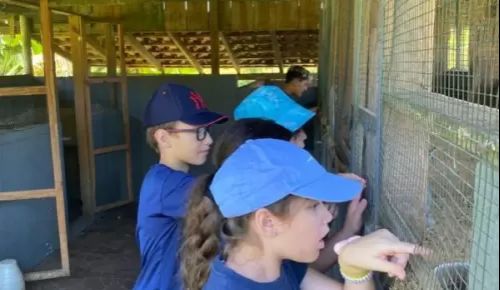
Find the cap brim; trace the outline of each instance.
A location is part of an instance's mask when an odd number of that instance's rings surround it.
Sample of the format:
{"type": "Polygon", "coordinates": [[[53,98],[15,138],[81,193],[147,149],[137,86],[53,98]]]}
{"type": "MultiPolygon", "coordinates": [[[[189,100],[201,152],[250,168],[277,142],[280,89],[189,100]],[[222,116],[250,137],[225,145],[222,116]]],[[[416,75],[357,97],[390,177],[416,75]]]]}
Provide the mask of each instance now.
{"type": "Polygon", "coordinates": [[[254,91],[241,102],[234,111],[234,116],[236,120],[247,118],[258,118],[271,120],[292,132],[294,132],[302,128],[309,120],[315,116],[315,113],[305,108],[286,95],[284,91],[278,87],[274,86],[264,86],[254,91]]]}
{"type": "Polygon", "coordinates": [[[218,124],[225,123],[228,119],[228,117],[214,112],[208,111],[203,111],[205,112],[200,112],[194,115],[181,119],[181,121],[190,125],[201,126],[206,126],[214,124],[218,124]]]}
{"type": "Polygon", "coordinates": [[[315,113],[309,110],[298,105],[297,107],[291,108],[287,110],[280,116],[278,118],[275,122],[286,128],[292,132],[294,132],[300,129],[311,119],[315,116],[315,113]]]}
{"type": "Polygon", "coordinates": [[[301,197],[324,202],[340,203],[350,201],[360,194],[364,188],[363,184],[359,181],[351,179],[330,173],[325,172],[325,174],[313,182],[296,189],[292,194],[301,197]]]}

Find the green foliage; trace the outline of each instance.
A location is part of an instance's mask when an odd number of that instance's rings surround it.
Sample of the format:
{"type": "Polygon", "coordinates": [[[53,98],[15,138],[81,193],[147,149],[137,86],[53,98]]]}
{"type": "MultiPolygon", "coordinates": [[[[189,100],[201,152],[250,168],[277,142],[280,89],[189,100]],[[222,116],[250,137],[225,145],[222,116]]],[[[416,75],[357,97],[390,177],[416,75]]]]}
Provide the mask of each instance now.
{"type": "Polygon", "coordinates": [[[23,70],[22,39],[19,35],[12,36],[8,35],[0,35],[0,75],[14,75],[21,74],[23,70]]]}

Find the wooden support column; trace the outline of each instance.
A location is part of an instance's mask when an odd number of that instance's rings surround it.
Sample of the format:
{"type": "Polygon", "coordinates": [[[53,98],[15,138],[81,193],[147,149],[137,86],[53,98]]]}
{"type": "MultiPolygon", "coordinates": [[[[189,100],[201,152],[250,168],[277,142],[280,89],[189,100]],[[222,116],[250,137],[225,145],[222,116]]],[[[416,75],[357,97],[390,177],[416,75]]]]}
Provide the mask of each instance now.
{"type": "Polygon", "coordinates": [[[272,31],[271,33],[273,52],[274,52],[275,62],[276,63],[278,64],[280,74],[283,74],[284,72],[283,65],[283,61],[280,47],[278,42],[277,35],[275,31],[272,31]]]}
{"type": "Polygon", "coordinates": [[[20,15],[20,27],[22,39],[23,56],[24,66],[24,73],[28,75],[33,75],[33,68],[31,48],[32,26],[32,20],[24,15],[20,15]]]}
{"type": "Polygon", "coordinates": [[[73,72],[76,125],[76,130],[78,141],[78,150],[80,170],[80,180],[81,194],[83,202],[83,210],[85,214],[90,215],[94,213],[95,202],[94,169],[94,157],[91,150],[93,146],[90,123],[90,114],[91,112],[88,88],[86,82],[88,75],[88,68],[86,48],[86,37],[84,27],[84,22],[81,16],[69,16],[69,20],[71,48],[71,54],[73,65],[73,72]]]}
{"type": "Polygon", "coordinates": [[[210,3],[210,27],[211,49],[211,67],[212,75],[220,75],[220,58],[219,54],[220,50],[219,44],[220,44],[219,38],[218,11],[219,11],[218,6],[218,0],[210,0],[209,5],[210,3]]]}
{"type": "MultiPolygon", "coordinates": [[[[117,73],[117,63],[116,44],[114,28],[113,24],[106,24],[104,32],[105,36],[105,46],[104,50],[106,57],[107,77],[116,77],[117,73]]],[[[116,83],[111,83],[111,95],[110,97],[112,106],[117,107],[119,95],[118,97],[119,90],[116,83]]]]}
{"type": "Polygon", "coordinates": [[[64,187],[62,173],[62,166],[60,144],[60,132],[58,112],[58,102],[57,97],[54,55],[52,48],[53,44],[53,37],[51,12],[49,8],[48,0],[40,0],[40,14],[43,52],[45,84],[47,93],[47,106],[49,121],[53,172],[55,195],[57,214],[58,229],[62,271],[61,274],[66,276],[70,274],[69,261],[69,257],[67,241],[67,235],[66,214],[64,198],[64,187]]]}
{"type": "Polygon", "coordinates": [[[115,36],[113,26],[112,24],[107,24],[105,30],[105,46],[106,58],[107,70],[107,74],[109,77],[114,76],[116,76],[117,72],[116,51],[115,40],[115,36]]]}
{"type": "Polygon", "coordinates": [[[131,149],[130,124],[129,119],[128,96],[127,73],[125,55],[125,35],[124,28],[123,24],[118,24],[118,31],[120,63],[120,70],[122,81],[121,80],[122,104],[122,109],[123,123],[125,142],[127,148],[126,153],[126,166],[127,182],[128,198],[128,202],[132,201],[134,197],[132,186],[132,170],[131,149]]]}
{"type": "Polygon", "coordinates": [[[14,15],[10,15],[8,20],[9,34],[13,36],[16,34],[16,16],[14,15]]]}

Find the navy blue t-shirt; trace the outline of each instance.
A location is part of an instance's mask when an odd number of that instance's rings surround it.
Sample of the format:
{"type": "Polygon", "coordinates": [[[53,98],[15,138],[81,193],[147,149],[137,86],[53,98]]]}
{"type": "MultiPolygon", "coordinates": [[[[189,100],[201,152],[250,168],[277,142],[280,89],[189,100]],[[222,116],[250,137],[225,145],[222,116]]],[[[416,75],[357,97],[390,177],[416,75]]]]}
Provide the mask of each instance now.
{"type": "Polygon", "coordinates": [[[144,179],[140,193],[136,237],[139,245],[141,256],[141,270],[134,289],[139,290],[178,290],[182,289],[179,254],[182,231],[182,219],[186,213],[189,192],[194,181],[194,177],[186,173],[174,170],[162,164],[156,164],[150,168],[144,179]]]}
{"type": "Polygon", "coordinates": [[[207,282],[203,288],[203,290],[274,290],[300,290],[300,285],[307,272],[308,265],[291,261],[283,261],[281,269],[281,274],[279,278],[272,282],[262,283],[256,282],[242,276],[226,266],[224,261],[217,257],[212,263],[210,275],[207,282]]]}

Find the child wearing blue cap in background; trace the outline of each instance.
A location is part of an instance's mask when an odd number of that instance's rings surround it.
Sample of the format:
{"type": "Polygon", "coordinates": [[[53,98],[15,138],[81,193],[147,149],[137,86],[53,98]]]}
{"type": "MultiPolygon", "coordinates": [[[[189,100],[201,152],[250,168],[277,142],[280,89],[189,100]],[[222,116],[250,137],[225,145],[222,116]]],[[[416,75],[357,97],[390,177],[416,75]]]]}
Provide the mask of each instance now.
{"type": "Polygon", "coordinates": [[[190,165],[202,165],[206,160],[213,141],[208,131],[211,125],[226,121],[227,117],[208,110],[202,97],[196,92],[184,86],[173,84],[163,84],[153,95],[146,107],[144,115],[144,124],[146,128],[146,139],[149,144],[159,155],[159,163],[152,166],[146,174],[140,191],[136,237],[139,245],[141,256],[141,270],[134,289],[149,290],[174,290],[183,289],[181,277],[179,271],[180,267],[178,253],[180,246],[182,221],[185,216],[188,196],[195,178],[188,173],[190,165]]]}
{"type": "Polygon", "coordinates": [[[400,242],[397,238],[386,230],[381,230],[362,238],[353,238],[338,245],[340,269],[346,281],[344,286],[305,265],[315,261],[325,244],[323,240],[329,230],[328,224],[333,217],[322,202],[343,202],[351,199],[361,191],[362,185],[358,182],[329,173],[306,151],[286,141],[271,139],[248,140],[225,160],[214,175],[201,178],[191,194],[184,231],[184,241],[182,253],[182,268],[185,287],[190,290],[222,290],[226,289],[251,290],[279,289],[283,290],[358,289],[375,289],[369,270],[388,272],[402,279],[405,275],[405,267],[410,254],[416,250],[415,245],[400,242]],[[223,239],[224,250],[221,245],[223,239]]]}
{"type": "Polygon", "coordinates": [[[293,133],[292,141],[302,148],[304,148],[307,136],[302,128],[307,122],[315,116],[315,113],[303,107],[288,96],[283,90],[276,86],[262,86],[251,93],[238,105],[234,111],[234,116],[235,120],[247,118],[258,118],[271,120],[284,127],[293,133]]]}

